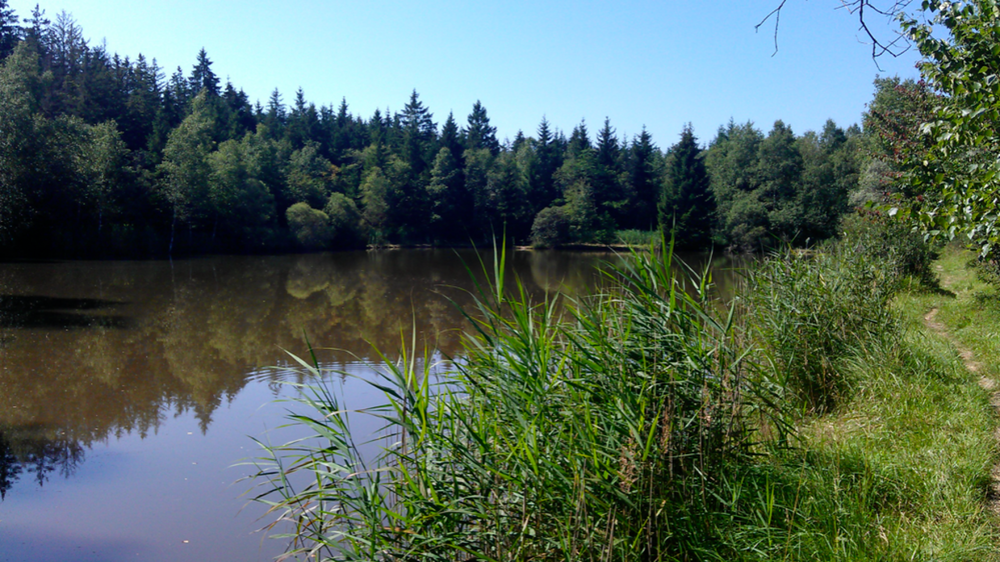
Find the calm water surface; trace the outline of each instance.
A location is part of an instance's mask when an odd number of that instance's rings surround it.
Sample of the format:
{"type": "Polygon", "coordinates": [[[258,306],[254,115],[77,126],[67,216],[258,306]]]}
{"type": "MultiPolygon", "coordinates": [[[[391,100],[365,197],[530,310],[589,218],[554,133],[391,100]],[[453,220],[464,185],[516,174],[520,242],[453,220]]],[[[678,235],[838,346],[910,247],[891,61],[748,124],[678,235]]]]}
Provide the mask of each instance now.
{"type": "MultiPolygon", "coordinates": [[[[247,482],[236,482],[252,469],[238,464],[259,454],[250,436],[277,443],[299,436],[294,428],[277,429],[290,406],[274,400],[295,395],[282,381],[299,380],[285,351],[305,356],[311,341],[322,364],[369,378],[377,358],[373,345],[391,357],[415,329],[419,347],[437,348],[443,356],[459,356],[463,319],[450,300],[469,306],[470,278],[462,260],[478,270],[475,254],[440,249],[269,257],[224,257],[158,262],[0,263],[0,560],[266,561],[280,554],[287,545],[256,531],[268,522],[260,505],[246,503],[247,482]]],[[[590,292],[597,277],[593,269],[611,254],[526,252],[512,255],[511,268],[537,297],[558,290],[574,295],[590,292]]],[[[333,379],[352,407],[378,402],[378,396],[357,378],[333,379]]]]}

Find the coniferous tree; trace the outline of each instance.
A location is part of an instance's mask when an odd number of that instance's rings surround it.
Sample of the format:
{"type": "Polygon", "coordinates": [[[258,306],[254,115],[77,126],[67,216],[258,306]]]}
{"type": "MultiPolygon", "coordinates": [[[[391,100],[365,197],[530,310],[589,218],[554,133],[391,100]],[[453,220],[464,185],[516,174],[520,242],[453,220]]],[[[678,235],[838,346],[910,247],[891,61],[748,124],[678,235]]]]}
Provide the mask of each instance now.
{"type": "Polygon", "coordinates": [[[140,54],[135,63],[130,69],[128,91],[123,115],[117,121],[127,146],[132,150],[146,149],[149,143],[161,104],[158,71],[154,61],[153,65],[147,65],[144,57],[140,54]]]}
{"type": "Polygon", "coordinates": [[[496,127],[491,126],[485,107],[477,100],[473,107],[472,113],[468,116],[468,125],[464,133],[465,140],[464,145],[467,150],[487,149],[494,156],[498,155],[500,151],[500,145],[496,137],[496,127]]]}
{"type": "Polygon", "coordinates": [[[632,145],[628,153],[628,181],[632,195],[630,218],[622,226],[642,230],[652,230],[658,225],[658,207],[661,183],[656,166],[656,160],[657,150],[648,131],[643,127],[642,131],[638,137],[633,140],[632,145]]]}
{"type": "Polygon", "coordinates": [[[404,107],[403,111],[398,115],[403,144],[403,157],[409,165],[414,176],[418,176],[429,168],[429,161],[432,156],[428,151],[433,150],[433,144],[436,134],[436,127],[432,120],[432,114],[419,99],[417,92],[413,90],[409,101],[404,107]]]}
{"type": "Polygon", "coordinates": [[[50,22],[45,16],[45,12],[37,3],[32,11],[31,16],[24,22],[27,24],[23,29],[24,40],[28,43],[29,47],[40,56],[44,56],[45,46],[45,40],[50,22]]]}
{"type": "Polygon", "coordinates": [[[318,140],[319,120],[315,105],[306,102],[302,88],[298,88],[295,101],[289,116],[285,133],[293,148],[298,149],[304,147],[307,142],[318,140]]]}
{"type": "Polygon", "coordinates": [[[282,102],[282,96],[276,87],[270,94],[263,123],[267,128],[267,130],[275,139],[284,137],[284,130],[286,123],[286,112],[285,107],[282,102]]]}
{"type": "Polygon", "coordinates": [[[567,155],[571,157],[575,156],[586,150],[591,150],[591,144],[585,120],[582,120],[580,124],[573,129],[566,148],[567,155]]]}
{"type": "Polygon", "coordinates": [[[247,133],[255,132],[257,123],[252,106],[246,93],[241,89],[237,91],[231,82],[227,81],[223,94],[223,99],[227,108],[228,123],[226,127],[228,137],[232,139],[242,139],[247,133]]]}
{"type": "Polygon", "coordinates": [[[179,66],[171,76],[167,88],[176,105],[178,115],[183,119],[186,115],[186,108],[193,95],[198,92],[191,93],[188,81],[185,77],[182,69],[179,66]]]}
{"type": "Polygon", "coordinates": [[[606,117],[603,128],[598,132],[596,149],[597,167],[594,180],[594,197],[598,212],[618,225],[624,224],[628,217],[630,196],[626,191],[623,176],[623,163],[621,146],[608,118],[606,117]]]}
{"type": "Polygon", "coordinates": [[[519,129],[517,133],[513,142],[510,146],[510,151],[516,153],[524,146],[529,142],[527,138],[523,133],[523,131],[519,129]]]}
{"type": "Polygon", "coordinates": [[[18,24],[19,19],[12,8],[9,7],[7,0],[0,0],[0,61],[12,54],[15,46],[21,38],[21,30],[18,24]]]}
{"type": "Polygon", "coordinates": [[[331,159],[335,164],[340,165],[344,164],[348,152],[354,147],[355,142],[355,123],[350,113],[346,98],[343,98],[337,110],[336,116],[333,122],[333,133],[330,137],[331,145],[329,151],[331,155],[331,159]]]}
{"type": "Polygon", "coordinates": [[[702,249],[710,243],[711,230],[715,209],[715,202],[710,190],[710,181],[700,149],[690,124],[683,128],[680,141],[670,149],[666,168],[659,213],[661,226],[665,231],[673,230],[677,244],[681,247],[702,249]]]}
{"type": "Polygon", "coordinates": [[[190,84],[189,88],[195,95],[204,89],[211,96],[219,96],[219,80],[215,73],[211,69],[212,62],[208,57],[206,50],[202,47],[197,56],[197,61],[193,69],[189,80],[190,84]]]}
{"type": "Polygon", "coordinates": [[[558,196],[553,176],[562,164],[562,153],[550,128],[547,120],[544,115],[538,129],[535,144],[536,157],[533,168],[530,172],[529,198],[534,212],[537,213],[551,204],[558,196]]]}
{"type": "Polygon", "coordinates": [[[456,158],[461,168],[461,154],[465,148],[461,141],[461,133],[454,118],[453,113],[449,112],[448,116],[442,127],[439,143],[442,148],[448,148],[454,158],[456,158]]]}
{"type": "MultiPolygon", "coordinates": [[[[89,45],[76,21],[63,11],[52,26],[38,6],[17,34],[36,57],[34,72],[19,63],[21,85],[8,88],[0,131],[4,136],[0,217],[23,216],[44,244],[79,244],[67,232],[100,233],[107,220],[147,225],[164,237],[175,216],[187,231],[190,249],[212,238],[243,249],[236,239],[284,240],[289,207],[306,200],[311,220],[324,214],[349,226],[365,218],[377,228],[376,240],[453,242],[496,234],[501,227],[521,240],[528,236],[527,225],[538,219],[541,230],[570,241],[602,240],[617,227],[647,228],[656,221],[660,190],[673,211],[684,193],[663,189],[664,159],[645,130],[628,145],[618,139],[607,118],[593,140],[582,121],[568,138],[543,118],[533,139],[518,131],[513,141],[500,142],[482,103],[477,100],[463,130],[450,114],[439,135],[431,114],[414,90],[401,112],[378,111],[369,119],[351,115],[345,99],[336,107],[310,104],[300,88],[287,110],[277,89],[265,106],[252,107],[245,93],[228,81],[222,89],[203,48],[189,77],[180,68],[168,81],[141,53],[134,61],[89,45]]],[[[795,137],[788,128],[778,125],[766,139],[749,125],[722,130],[705,157],[718,207],[717,238],[747,248],[769,238],[824,237],[833,232],[858,175],[859,131],[843,131],[830,122],[821,133],[795,137]]],[[[5,54],[13,12],[0,0],[0,58],[5,54]]],[[[676,145],[668,162],[676,166],[683,151],[676,145]]]]}

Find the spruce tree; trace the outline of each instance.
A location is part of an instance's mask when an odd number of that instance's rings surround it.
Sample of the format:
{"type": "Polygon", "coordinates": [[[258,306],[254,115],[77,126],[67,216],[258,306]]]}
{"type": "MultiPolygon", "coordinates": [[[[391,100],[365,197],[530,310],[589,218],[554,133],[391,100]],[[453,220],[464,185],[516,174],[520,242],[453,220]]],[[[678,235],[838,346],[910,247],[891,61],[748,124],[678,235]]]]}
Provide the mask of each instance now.
{"type": "Polygon", "coordinates": [[[191,92],[195,95],[202,90],[206,90],[210,96],[219,96],[219,80],[211,68],[212,62],[208,57],[206,50],[203,48],[198,53],[197,60],[189,80],[191,92]]]}
{"type": "Polygon", "coordinates": [[[30,48],[40,55],[44,53],[44,45],[49,26],[51,22],[45,16],[45,12],[36,4],[32,11],[31,16],[25,21],[26,25],[23,30],[24,39],[28,43],[30,48]]]}
{"type": "Polygon", "coordinates": [[[9,8],[7,0],[0,0],[0,62],[12,53],[21,36],[21,30],[17,23],[19,19],[13,9],[9,8]]]}
{"type": "Polygon", "coordinates": [[[460,133],[459,129],[451,111],[442,127],[439,143],[442,148],[448,148],[451,153],[452,157],[456,158],[459,167],[462,168],[461,159],[461,154],[464,148],[461,142],[460,133]]]}
{"type": "Polygon", "coordinates": [[[656,159],[657,150],[648,131],[643,127],[642,131],[638,137],[633,140],[629,153],[628,170],[628,181],[632,195],[631,211],[629,220],[623,226],[643,230],[651,230],[655,228],[658,221],[657,208],[659,202],[660,188],[660,182],[657,176],[656,159]]]}
{"type": "Polygon", "coordinates": [[[433,146],[436,134],[436,126],[432,120],[432,114],[419,99],[419,96],[414,88],[409,102],[405,105],[403,111],[399,116],[399,124],[402,129],[403,151],[402,156],[410,167],[414,177],[419,176],[430,168],[433,146]]]}
{"type": "Polygon", "coordinates": [[[491,126],[485,107],[477,100],[474,105],[472,112],[468,117],[468,127],[465,132],[465,148],[473,150],[482,149],[489,150],[492,155],[496,156],[500,151],[500,145],[496,137],[496,127],[491,126]]]}
{"type": "Polygon", "coordinates": [[[575,127],[572,132],[566,149],[570,157],[575,156],[584,151],[591,149],[591,145],[588,132],[585,121],[583,119],[580,124],[575,127]]]}
{"type": "Polygon", "coordinates": [[[536,157],[534,167],[530,174],[529,199],[532,205],[533,212],[537,213],[546,208],[558,197],[553,176],[562,164],[562,155],[546,118],[544,115],[537,131],[537,138],[535,142],[536,157]]]}
{"type": "Polygon", "coordinates": [[[659,212],[661,227],[665,230],[673,230],[677,245],[684,248],[703,249],[710,243],[711,227],[715,209],[715,202],[710,191],[709,178],[700,149],[689,123],[683,129],[680,141],[670,149],[659,212]]]}
{"type": "Polygon", "coordinates": [[[621,150],[615,129],[611,127],[609,119],[606,117],[603,128],[598,132],[596,149],[597,167],[594,180],[594,202],[599,212],[609,218],[618,225],[624,224],[628,217],[628,198],[625,191],[622,179],[623,166],[621,150]]]}

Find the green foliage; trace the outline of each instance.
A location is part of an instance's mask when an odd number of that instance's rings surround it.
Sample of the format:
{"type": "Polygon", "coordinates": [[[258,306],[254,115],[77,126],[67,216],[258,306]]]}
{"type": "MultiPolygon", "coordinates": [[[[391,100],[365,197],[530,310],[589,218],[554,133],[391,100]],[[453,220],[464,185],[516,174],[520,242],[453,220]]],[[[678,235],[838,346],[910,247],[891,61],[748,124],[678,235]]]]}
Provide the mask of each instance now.
{"type": "Polygon", "coordinates": [[[331,178],[331,162],[319,155],[318,145],[310,142],[303,148],[293,152],[290,157],[286,180],[292,202],[304,202],[314,207],[321,207],[329,196],[331,178]]]}
{"type": "Polygon", "coordinates": [[[747,311],[753,318],[754,332],[766,359],[782,379],[781,386],[791,393],[792,402],[811,412],[827,412],[849,397],[852,381],[845,378],[845,361],[875,349],[886,349],[896,345],[901,334],[897,314],[888,306],[907,276],[912,276],[932,287],[936,286],[930,264],[935,254],[919,239],[898,225],[885,226],[856,218],[838,242],[817,251],[797,252],[787,249],[764,260],[760,266],[748,268],[743,294],[747,311]]]}
{"type": "Polygon", "coordinates": [[[468,117],[468,126],[464,132],[465,142],[464,142],[466,150],[476,150],[485,149],[495,156],[500,153],[500,145],[496,137],[496,127],[492,127],[485,108],[478,99],[473,106],[472,112],[468,117]]]}
{"type": "Polygon", "coordinates": [[[449,147],[442,147],[435,158],[428,187],[428,195],[431,206],[431,228],[437,240],[456,240],[469,237],[465,222],[473,211],[472,197],[466,189],[462,170],[449,147]]]}
{"type": "MultiPolygon", "coordinates": [[[[853,223],[845,241],[825,247],[823,253],[778,256],[750,269],[751,280],[729,308],[713,298],[707,277],[679,273],[668,251],[634,254],[623,267],[608,272],[605,293],[561,307],[558,301],[531,302],[520,284],[509,285],[500,274],[479,289],[477,305],[467,313],[473,327],[463,361],[431,367],[430,353],[417,357],[405,352],[374,384],[389,400],[384,406],[354,412],[325,386],[305,387],[303,402],[312,412],[291,418],[310,429],[313,437],[265,449],[256,477],[274,518],[291,526],[292,554],[326,559],[443,560],[896,560],[909,559],[992,560],[997,530],[982,502],[994,457],[993,420],[987,398],[944,340],[918,333],[922,315],[933,304],[986,359],[995,355],[995,318],[980,326],[975,320],[991,294],[950,297],[932,290],[893,295],[901,281],[907,247],[885,248],[895,235],[876,223],[853,223]],[[390,440],[376,455],[360,451],[350,421],[361,415],[377,415],[390,440]],[[815,307],[830,315],[822,323],[809,315],[815,307]],[[748,288],[775,289],[757,298],[748,288]],[[894,312],[890,297],[905,301],[894,312]],[[826,414],[801,415],[808,408],[826,414]]],[[[327,374],[302,361],[303,372],[316,379],[327,374]]],[[[946,275],[968,282],[948,259],[946,275]]],[[[505,270],[502,252],[494,260],[494,271],[505,270]]]]}
{"type": "Polygon", "coordinates": [[[997,125],[1000,121],[1000,82],[997,78],[997,56],[1000,34],[1000,8],[994,0],[979,0],[957,3],[928,0],[922,4],[931,17],[928,23],[904,18],[901,23],[925,59],[919,68],[933,89],[941,94],[933,119],[921,128],[934,142],[925,155],[913,155],[909,169],[908,185],[913,197],[903,202],[902,211],[932,236],[950,237],[965,236],[980,249],[983,257],[995,254],[1000,237],[997,221],[997,174],[1000,169],[996,155],[1000,152],[1000,136],[997,125]]]}
{"type": "Polygon", "coordinates": [[[331,230],[332,243],[335,247],[348,248],[363,246],[367,241],[362,216],[353,200],[340,193],[332,193],[323,211],[328,217],[331,230]]]}
{"type": "Polygon", "coordinates": [[[658,241],[659,237],[658,233],[654,231],[626,230],[621,230],[616,233],[616,243],[636,247],[643,247],[648,246],[658,241]]]}
{"type": "Polygon", "coordinates": [[[297,203],[288,208],[286,215],[290,231],[302,247],[309,250],[323,249],[332,241],[334,233],[330,225],[330,218],[325,212],[311,208],[307,203],[297,203]]]}
{"type": "Polygon", "coordinates": [[[570,242],[571,218],[566,206],[546,207],[535,216],[531,231],[531,237],[532,245],[537,248],[554,248],[570,242]]]}
{"type": "MultiPolygon", "coordinates": [[[[646,130],[630,141],[619,137],[607,118],[593,139],[583,121],[567,137],[543,117],[533,138],[518,132],[512,143],[501,143],[482,103],[476,101],[462,130],[451,114],[440,130],[415,90],[399,113],[376,111],[368,120],[350,113],[345,99],[337,106],[316,106],[300,88],[287,106],[276,89],[266,104],[253,107],[247,94],[229,82],[222,84],[204,48],[198,52],[187,74],[179,68],[167,78],[154,59],[119,57],[89,43],[77,22],[65,12],[49,23],[39,8],[23,29],[16,26],[19,17],[0,2],[0,59],[2,63],[0,145],[0,253],[39,254],[105,253],[105,223],[123,240],[141,228],[151,241],[170,239],[154,252],[258,251],[287,249],[294,238],[288,229],[286,210],[299,201],[321,209],[335,191],[357,201],[375,242],[452,244],[485,241],[501,230],[518,243],[530,240],[533,218],[544,208],[564,206],[572,218],[571,239],[582,242],[613,242],[618,228],[653,229],[663,186],[664,157],[646,130]],[[365,203],[365,184],[377,168],[386,182],[369,209],[365,203]],[[104,142],[108,131],[91,134],[88,128],[113,125],[123,144],[104,142]],[[102,173],[86,162],[93,156],[103,162],[102,173]],[[25,48],[11,50],[22,36],[25,48]]],[[[840,210],[826,204],[829,193],[824,182],[814,197],[802,195],[796,203],[814,212],[803,218],[797,212],[776,214],[766,199],[719,201],[720,213],[712,239],[734,246],[755,247],[760,240],[790,238],[782,221],[795,223],[796,232],[829,233],[840,210]]],[[[700,226],[698,236],[679,240],[694,247],[708,244],[700,226]]],[[[834,183],[850,181],[850,170],[835,173],[834,183]]],[[[681,201],[680,205],[702,215],[702,206],[681,201]]],[[[713,182],[712,194],[727,190],[713,182]]]]}
{"type": "MultiPolygon", "coordinates": [[[[753,383],[736,348],[732,319],[709,298],[707,279],[694,277],[687,282],[674,278],[670,254],[636,254],[628,265],[612,274],[619,281],[607,296],[577,304],[572,313],[575,322],[560,323],[555,302],[531,303],[520,284],[509,291],[502,276],[504,257],[500,255],[493,284],[483,287],[474,317],[476,333],[467,340],[468,359],[432,376],[428,361],[406,356],[375,383],[391,401],[377,412],[397,439],[373,461],[364,459],[350,435],[347,411],[331,393],[319,386],[305,402],[317,412],[295,418],[315,430],[323,445],[301,449],[295,444],[272,448],[259,476],[270,481],[265,497],[279,517],[295,523],[293,553],[344,559],[399,559],[450,560],[466,557],[497,560],[605,558],[614,559],[669,559],[712,543],[701,526],[716,499],[703,491],[730,459],[741,458],[754,441],[744,424],[753,414],[753,383]],[[296,488],[295,473],[305,473],[310,483],[296,488]]],[[[317,367],[302,365],[317,375],[317,367]]]]}
{"type": "Polygon", "coordinates": [[[661,172],[658,166],[658,160],[659,152],[653,143],[651,135],[643,128],[642,133],[633,142],[629,152],[627,168],[629,188],[633,194],[630,217],[622,226],[628,226],[639,229],[652,229],[657,223],[657,210],[660,196],[661,172]]]}
{"type": "Polygon", "coordinates": [[[205,94],[201,94],[192,101],[192,112],[177,128],[170,132],[164,152],[164,158],[159,167],[160,182],[159,187],[163,196],[170,205],[173,216],[173,223],[204,220],[209,213],[209,193],[208,182],[211,172],[208,161],[208,155],[217,148],[213,137],[215,126],[214,117],[205,94]]]}
{"type": "Polygon", "coordinates": [[[680,141],[671,148],[667,161],[662,195],[659,205],[659,221],[661,229],[671,230],[680,247],[702,249],[708,246],[715,212],[715,200],[709,188],[709,178],[697,140],[690,125],[686,125],[682,132],[680,141]]]}
{"type": "Polygon", "coordinates": [[[764,135],[749,122],[740,126],[730,121],[727,127],[720,129],[705,158],[706,166],[711,178],[711,189],[717,204],[719,238],[731,244],[750,249],[767,234],[767,212],[756,191],[759,184],[755,171],[757,167],[759,149],[764,135]]]}
{"type": "Polygon", "coordinates": [[[25,205],[32,176],[31,172],[42,165],[38,145],[45,140],[37,134],[38,122],[34,115],[37,104],[36,92],[39,79],[37,67],[38,57],[22,44],[0,65],[0,114],[4,115],[0,122],[0,232],[5,240],[10,240],[13,234],[24,226],[23,222],[29,219],[25,205]]]}
{"type": "Polygon", "coordinates": [[[497,157],[487,175],[485,197],[480,200],[480,212],[488,214],[491,218],[489,222],[492,226],[494,232],[505,232],[516,239],[524,239],[529,231],[532,216],[527,196],[527,171],[521,168],[515,154],[510,152],[506,152],[497,157]]]}
{"type": "Polygon", "coordinates": [[[827,120],[821,135],[810,132],[797,139],[797,148],[803,159],[803,165],[797,197],[801,214],[795,220],[798,238],[805,240],[824,240],[835,236],[841,219],[849,210],[848,201],[849,193],[855,191],[858,184],[860,151],[857,145],[860,141],[859,134],[848,135],[831,120],[827,120]]]}
{"type": "Polygon", "coordinates": [[[888,163],[898,170],[914,159],[922,160],[931,144],[931,138],[920,132],[921,125],[933,119],[935,106],[941,101],[924,81],[901,80],[897,77],[885,78],[880,77],[875,79],[875,93],[863,117],[868,152],[872,158],[888,163]]]}
{"type": "Polygon", "coordinates": [[[856,129],[847,134],[829,120],[820,135],[810,132],[796,139],[789,127],[778,121],[766,138],[750,123],[722,128],[708,151],[706,163],[711,179],[711,188],[718,206],[717,237],[733,246],[747,250],[771,247],[778,243],[806,244],[834,236],[841,217],[848,211],[848,194],[855,189],[859,174],[859,141],[856,129]]]}
{"type": "Polygon", "coordinates": [[[259,179],[253,175],[253,168],[250,163],[252,156],[252,143],[249,136],[242,141],[228,140],[219,145],[218,150],[207,156],[210,172],[208,190],[208,195],[213,209],[214,231],[238,241],[251,241],[260,236],[253,236],[269,224],[273,217],[274,201],[266,185],[259,179]]]}
{"type": "Polygon", "coordinates": [[[389,183],[380,168],[375,167],[368,172],[361,186],[361,190],[363,206],[362,217],[371,232],[373,242],[377,244],[385,241],[388,216],[388,205],[386,199],[388,195],[389,183]]]}
{"type": "Polygon", "coordinates": [[[938,289],[937,275],[931,264],[940,256],[939,246],[925,240],[923,236],[901,220],[888,218],[883,215],[867,213],[862,215],[848,217],[842,224],[842,237],[849,250],[872,258],[893,268],[896,276],[914,280],[924,289],[938,289]]]}

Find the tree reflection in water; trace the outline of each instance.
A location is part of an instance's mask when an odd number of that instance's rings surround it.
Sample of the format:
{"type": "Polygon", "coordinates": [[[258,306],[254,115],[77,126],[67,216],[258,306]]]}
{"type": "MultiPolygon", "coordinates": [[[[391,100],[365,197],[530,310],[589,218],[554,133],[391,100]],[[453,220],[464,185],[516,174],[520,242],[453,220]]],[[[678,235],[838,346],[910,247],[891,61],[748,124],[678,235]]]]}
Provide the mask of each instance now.
{"type": "Polygon", "coordinates": [[[85,459],[85,448],[75,439],[64,437],[53,438],[34,432],[0,427],[0,502],[6,498],[6,494],[25,473],[32,475],[38,486],[43,486],[54,472],[68,479],[85,459]]]}
{"type": "MultiPolygon", "coordinates": [[[[225,257],[157,262],[85,262],[0,264],[0,490],[4,495],[29,472],[41,484],[53,473],[72,474],[93,444],[132,433],[145,438],[170,418],[193,412],[203,433],[209,431],[214,415],[252,380],[278,381],[291,372],[270,368],[289,363],[285,350],[304,357],[309,354],[307,343],[315,345],[320,362],[333,367],[379,360],[375,347],[390,358],[415,329],[418,347],[437,350],[445,357],[459,357],[465,320],[455,305],[472,308],[470,269],[481,276],[480,259],[471,251],[415,250],[266,257],[225,257]]],[[[519,252],[510,256],[508,276],[518,276],[539,300],[555,289],[572,295],[590,291],[597,274],[593,268],[612,254],[535,253],[519,252]]]]}

